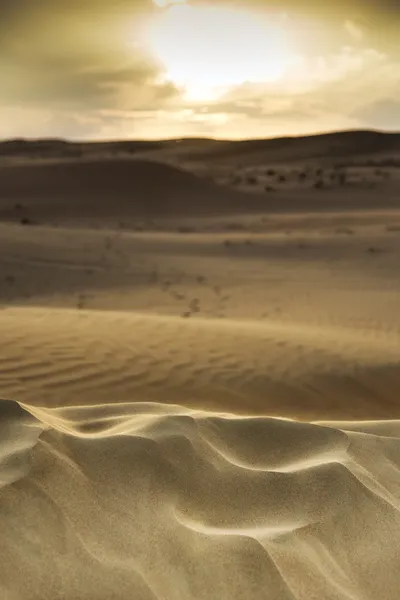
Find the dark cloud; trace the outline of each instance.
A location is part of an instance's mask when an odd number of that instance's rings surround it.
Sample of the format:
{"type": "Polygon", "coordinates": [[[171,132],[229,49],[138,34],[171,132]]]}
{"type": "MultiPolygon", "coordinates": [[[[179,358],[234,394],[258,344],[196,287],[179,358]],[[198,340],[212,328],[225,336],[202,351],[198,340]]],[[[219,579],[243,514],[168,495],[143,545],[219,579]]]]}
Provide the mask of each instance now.
{"type": "Polygon", "coordinates": [[[141,109],[141,98],[147,108],[154,108],[160,103],[174,97],[178,92],[171,83],[158,83],[157,78],[157,71],[145,64],[134,65],[118,68],[93,68],[86,66],[80,66],[68,61],[55,61],[50,68],[49,64],[46,69],[36,69],[32,72],[23,68],[15,68],[8,78],[8,83],[0,92],[0,103],[5,104],[18,99],[18,104],[26,106],[30,105],[55,108],[66,107],[73,109],[111,109],[118,105],[118,99],[121,95],[121,90],[126,90],[126,95],[132,98],[131,107],[136,106],[141,109]]]}
{"type": "MultiPolygon", "coordinates": [[[[314,0],[239,0],[235,2],[236,5],[247,6],[250,4],[258,8],[267,8],[273,10],[289,10],[298,13],[305,13],[309,15],[327,16],[331,17],[334,15],[348,16],[349,14],[358,15],[377,15],[383,18],[400,18],[400,6],[398,0],[337,0],[334,2],[317,2],[314,0]]],[[[219,0],[224,4],[232,4],[232,0],[219,0]]]]}
{"type": "Polygon", "coordinates": [[[2,84],[0,88],[0,105],[16,102],[22,106],[34,106],[91,110],[115,108],[122,88],[125,98],[132,96],[132,105],[141,108],[141,102],[145,102],[146,107],[155,107],[177,94],[177,90],[169,83],[159,83],[159,65],[134,44],[141,39],[139,33],[141,11],[152,3],[145,0],[116,0],[112,2],[101,0],[0,0],[0,70],[2,74],[2,84]],[[129,22],[129,32],[125,27],[129,22]]]}

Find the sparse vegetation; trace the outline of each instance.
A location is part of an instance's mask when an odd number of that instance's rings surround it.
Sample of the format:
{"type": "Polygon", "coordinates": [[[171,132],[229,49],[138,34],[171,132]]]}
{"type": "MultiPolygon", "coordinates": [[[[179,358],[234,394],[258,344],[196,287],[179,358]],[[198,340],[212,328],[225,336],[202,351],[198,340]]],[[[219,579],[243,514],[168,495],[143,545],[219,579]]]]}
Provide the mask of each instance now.
{"type": "Polygon", "coordinates": [[[314,187],[316,189],[324,189],[325,187],[325,182],[323,180],[319,180],[315,182],[314,187]]]}
{"type": "Polygon", "coordinates": [[[20,224],[25,226],[30,225],[34,224],[33,223],[32,219],[31,219],[28,217],[24,217],[20,219],[20,224]]]}
{"type": "Polygon", "coordinates": [[[275,189],[274,187],[270,185],[266,185],[264,189],[267,192],[272,192],[276,191],[276,187],[275,189]]]}

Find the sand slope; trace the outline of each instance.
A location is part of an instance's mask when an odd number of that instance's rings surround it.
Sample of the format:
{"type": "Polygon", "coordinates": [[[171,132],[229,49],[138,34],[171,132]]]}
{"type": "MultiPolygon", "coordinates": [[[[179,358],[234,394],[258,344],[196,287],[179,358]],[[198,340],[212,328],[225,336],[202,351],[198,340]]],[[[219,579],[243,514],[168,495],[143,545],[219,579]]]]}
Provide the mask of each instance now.
{"type": "Polygon", "coordinates": [[[304,419],[329,418],[381,418],[400,417],[397,391],[400,383],[399,347],[400,337],[398,333],[375,335],[371,332],[353,331],[336,327],[308,327],[276,321],[262,324],[208,319],[184,320],[179,317],[160,317],[108,312],[91,312],[71,310],[9,309],[2,313],[2,342],[7,351],[0,359],[0,387],[8,398],[39,406],[63,406],[131,401],[132,397],[142,401],[179,404],[183,406],[235,412],[243,414],[265,414],[304,419]]]}
{"type": "Polygon", "coordinates": [[[36,219],[60,217],[84,217],[89,215],[101,217],[137,215],[143,217],[173,216],[177,214],[202,215],[224,213],[241,208],[262,207],[263,202],[236,192],[225,190],[176,167],[146,160],[98,158],[91,160],[83,160],[16,164],[0,168],[0,217],[18,219],[21,215],[36,219]]]}
{"type": "MultiPolygon", "coordinates": [[[[44,429],[35,447],[30,448],[37,426],[23,411],[1,402],[1,427],[19,435],[20,447],[8,451],[25,464],[30,456],[31,470],[23,476],[14,471],[14,483],[0,490],[0,505],[2,573],[0,588],[6,599],[125,598],[150,599],[247,598],[279,600],[306,600],[310,598],[367,600],[397,598],[400,527],[399,507],[400,423],[368,425],[367,431],[353,423],[350,431],[339,424],[317,425],[262,418],[241,418],[188,411],[178,407],[137,403],[99,407],[52,410],[33,410],[44,429]]],[[[10,468],[2,459],[1,467],[2,483],[10,468]]]]}

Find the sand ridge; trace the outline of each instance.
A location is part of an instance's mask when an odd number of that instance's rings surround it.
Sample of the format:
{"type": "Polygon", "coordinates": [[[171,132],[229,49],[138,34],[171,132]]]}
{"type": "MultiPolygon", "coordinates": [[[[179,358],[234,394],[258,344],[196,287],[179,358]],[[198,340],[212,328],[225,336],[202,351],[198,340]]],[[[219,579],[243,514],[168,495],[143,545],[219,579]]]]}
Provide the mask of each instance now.
{"type": "MultiPolygon", "coordinates": [[[[398,542],[400,538],[399,495],[400,428],[392,421],[390,436],[380,430],[380,423],[370,423],[366,434],[363,424],[352,423],[350,431],[341,423],[313,424],[260,417],[250,418],[188,410],[169,405],[129,403],[109,405],[55,409],[32,409],[44,430],[31,453],[31,468],[24,478],[2,489],[0,496],[1,552],[9,564],[1,583],[5,597],[108,598],[123,597],[177,599],[206,597],[244,597],[298,600],[320,596],[330,599],[354,599],[393,598],[397,592],[398,542]],[[41,564],[46,564],[46,577],[37,577],[41,564]],[[24,568],[25,578],[16,576],[16,569],[24,568]],[[373,569],[377,563],[385,564],[385,569],[373,569]]],[[[2,423],[22,421],[25,417],[8,406],[2,413],[2,423]]]]}

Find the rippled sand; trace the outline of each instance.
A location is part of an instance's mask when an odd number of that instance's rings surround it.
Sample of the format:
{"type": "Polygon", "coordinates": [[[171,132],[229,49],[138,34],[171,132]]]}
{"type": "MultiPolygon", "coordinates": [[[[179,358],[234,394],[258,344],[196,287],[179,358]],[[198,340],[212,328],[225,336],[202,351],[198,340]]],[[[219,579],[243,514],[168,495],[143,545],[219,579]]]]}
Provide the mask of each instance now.
{"type": "Polygon", "coordinates": [[[261,417],[241,418],[185,409],[171,405],[137,403],[54,409],[30,409],[36,419],[16,404],[1,402],[1,489],[0,498],[2,577],[1,582],[2,598],[161,598],[165,599],[214,598],[265,598],[278,600],[316,598],[395,598],[397,594],[400,532],[400,422],[311,424],[261,417]]]}

